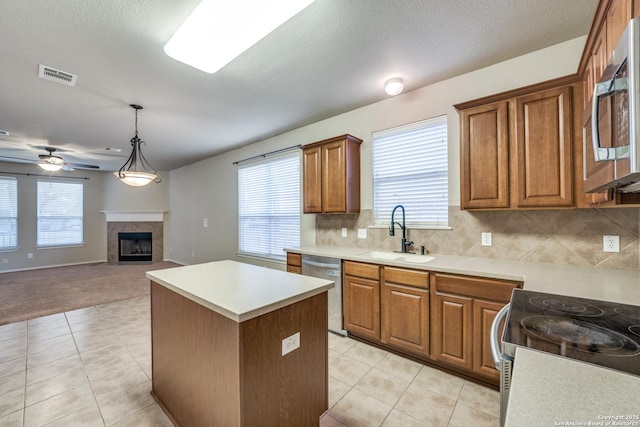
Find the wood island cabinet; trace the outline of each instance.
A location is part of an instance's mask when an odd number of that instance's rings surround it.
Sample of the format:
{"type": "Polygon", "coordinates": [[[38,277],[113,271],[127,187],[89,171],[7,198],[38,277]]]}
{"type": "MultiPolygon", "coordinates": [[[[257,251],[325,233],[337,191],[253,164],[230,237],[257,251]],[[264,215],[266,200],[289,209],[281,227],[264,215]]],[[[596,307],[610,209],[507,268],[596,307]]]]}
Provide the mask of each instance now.
{"type": "Polygon", "coordinates": [[[461,209],[527,208],[574,207],[573,125],[572,98],[575,84],[564,84],[559,86],[522,94],[509,98],[486,103],[480,101],[456,105],[461,114],[461,209]]]}
{"type": "Polygon", "coordinates": [[[429,356],[429,272],[384,266],[383,271],[383,280],[381,300],[382,324],[381,341],[385,344],[398,349],[423,356],[429,356]]]}
{"type": "Polygon", "coordinates": [[[343,285],[344,293],[344,326],[346,330],[353,334],[367,338],[377,342],[380,341],[380,266],[372,264],[348,261],[344,261],[344,281],[343,285]]]}
{"type": "Polygon", "coordinates": [[[350,135],[342,135],[337,137],[302,146],[303,160],[303,213],[360,213],[360,146],[362,140],[350,135]]]}

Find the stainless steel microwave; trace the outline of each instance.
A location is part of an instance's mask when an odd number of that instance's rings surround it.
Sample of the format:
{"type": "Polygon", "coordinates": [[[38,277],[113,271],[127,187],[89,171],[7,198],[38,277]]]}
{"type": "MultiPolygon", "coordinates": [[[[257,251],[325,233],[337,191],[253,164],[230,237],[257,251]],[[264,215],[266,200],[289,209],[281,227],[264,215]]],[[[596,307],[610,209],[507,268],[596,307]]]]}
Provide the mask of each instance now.
{"type": "Polygon", "coordinates": [[[640,18],[635,18],[629,22],[599,81],[595,86],[592,101],[591,128],[586,130],[584,137],[584,169],[585,191],[596,192],[608,189],[614,189],[624,192],[640,192],[640,18]]]}

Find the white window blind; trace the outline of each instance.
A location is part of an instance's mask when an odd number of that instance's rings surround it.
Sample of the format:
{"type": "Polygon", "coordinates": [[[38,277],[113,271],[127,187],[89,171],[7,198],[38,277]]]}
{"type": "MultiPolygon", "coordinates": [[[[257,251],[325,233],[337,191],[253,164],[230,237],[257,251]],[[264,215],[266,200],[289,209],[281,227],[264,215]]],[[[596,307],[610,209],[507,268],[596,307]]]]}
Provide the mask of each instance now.
{"type": "Polygon", "coordinates": [[[47,181],[38,181],[37,186],[37,246],[41,247],[50,246],[59,246],[79,244],[83,244],[83,183],[77,183],[47,181]]]}
{"type": "Polygon", "coordinates": [[[294,152],[248,164],[239,166],[238,173],[239,203],[239,252],[243,254],[281,260],[286,258],[284,247],[299,247],[300,241],[300,153],[298,149],[294,152]]]}
{"type": "Polygon", "coordinates": [[[389,225],[392,211],[396,205],[403,205],[405,209],[407,226],[419,228],[435,228],[448,226],[448,170],[447,147],[447,125],[446,116],[439,117],[373,133],[372,137],[373,177],[373,205],[374,225],[389,225]]]}
{"type": "Polygon", "coordinates": [[[17,180],[13,177],[0,177],[0,250],[17,249],[17,180]]]}

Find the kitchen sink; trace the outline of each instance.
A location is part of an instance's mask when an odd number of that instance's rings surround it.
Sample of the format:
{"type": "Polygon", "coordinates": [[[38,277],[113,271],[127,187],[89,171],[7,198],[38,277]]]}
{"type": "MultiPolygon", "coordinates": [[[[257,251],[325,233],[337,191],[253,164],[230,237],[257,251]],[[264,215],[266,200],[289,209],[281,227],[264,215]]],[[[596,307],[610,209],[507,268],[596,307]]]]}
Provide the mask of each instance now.
{"type": "Polygon", "coordinates": [[[359,254],[361,255],[370,257],[375,259],[391,261],[397,261],[411,263],[426,263],[436,258],[432,256],[413,254],[394,252],[376,251],[372,251],[359,254]]]}

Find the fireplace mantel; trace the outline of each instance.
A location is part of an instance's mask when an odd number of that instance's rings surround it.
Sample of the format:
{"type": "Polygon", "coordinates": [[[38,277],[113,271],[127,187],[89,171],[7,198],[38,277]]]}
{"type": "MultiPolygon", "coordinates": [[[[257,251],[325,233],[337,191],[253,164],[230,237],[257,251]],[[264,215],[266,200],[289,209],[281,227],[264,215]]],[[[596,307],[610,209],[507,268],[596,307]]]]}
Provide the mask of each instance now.
{"type": "Polygon", "coordinates": [[[166,211],[99,211],[104,214],[105,214],[107,222],[163,222],[166,211]]]}

